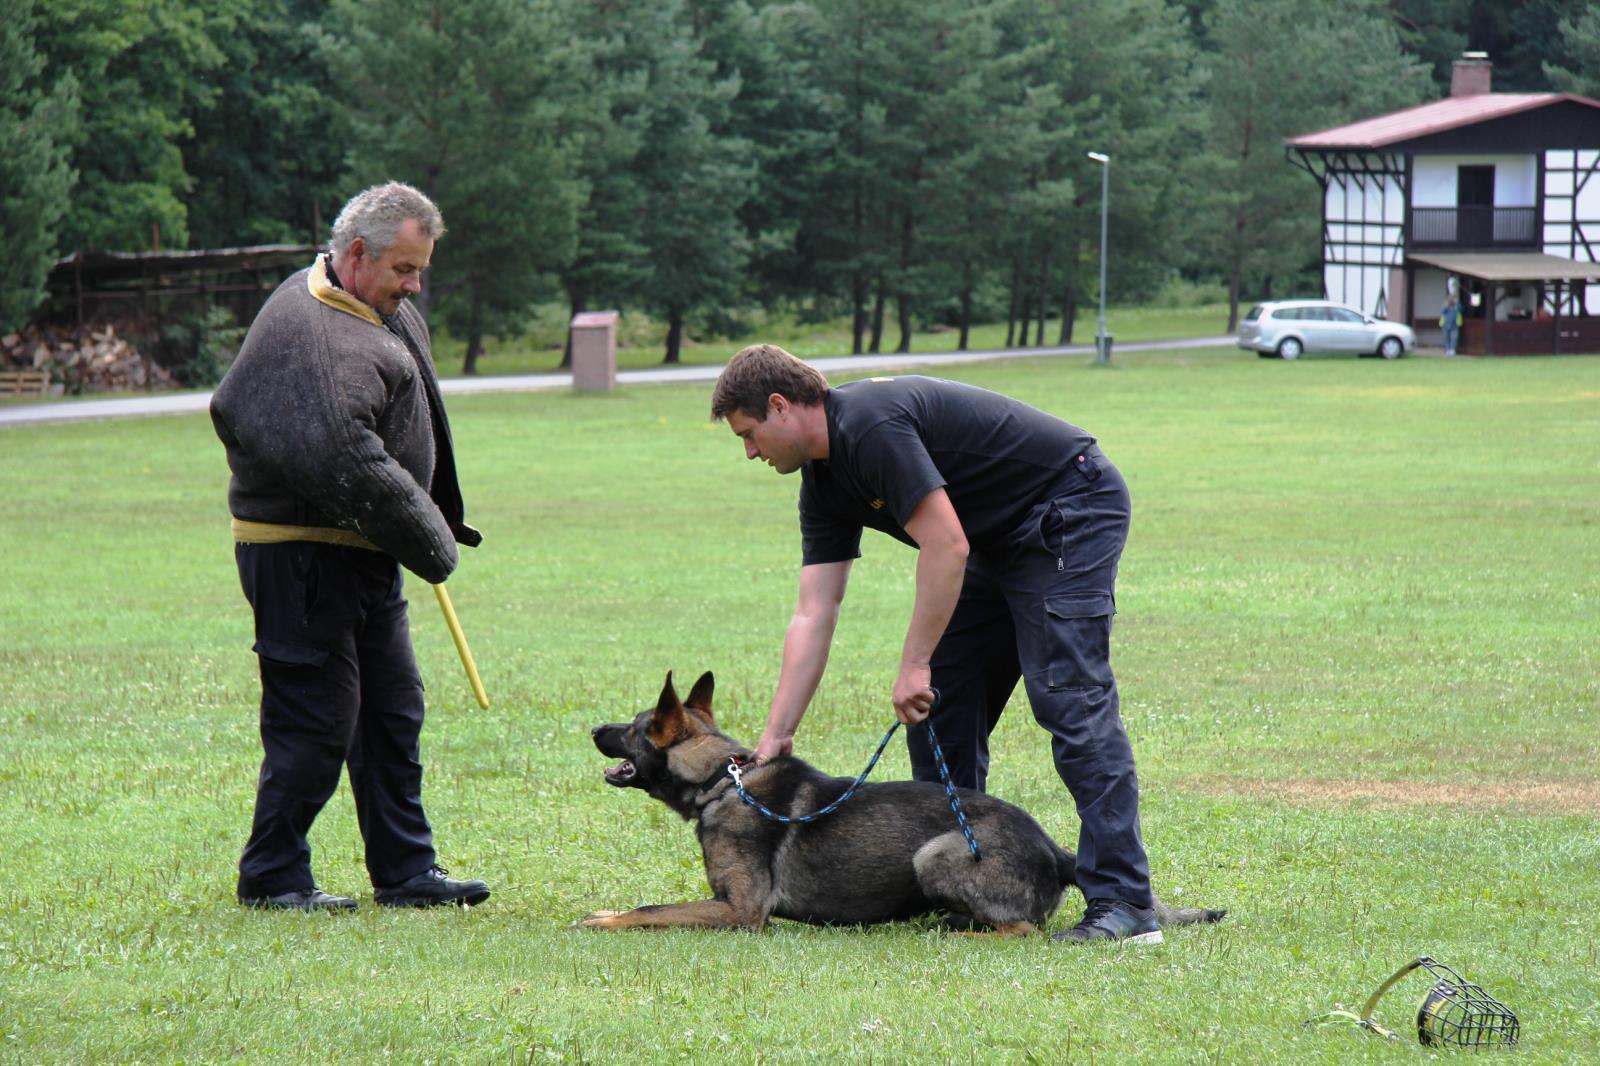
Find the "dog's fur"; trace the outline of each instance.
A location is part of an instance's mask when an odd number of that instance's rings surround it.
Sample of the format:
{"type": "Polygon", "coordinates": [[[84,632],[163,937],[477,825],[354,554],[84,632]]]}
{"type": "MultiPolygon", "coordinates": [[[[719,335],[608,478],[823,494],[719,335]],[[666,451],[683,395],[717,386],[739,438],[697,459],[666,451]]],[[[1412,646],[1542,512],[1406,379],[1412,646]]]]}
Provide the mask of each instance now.
{"type": "MultiPolygon", "coordinates": [[[[601,753],[624,761],[604,773],[608,785],[642,789],[696,824],[713,899],[592,913],[581,924],[592,929],[695,927],[760,929],[774,916],[823,925],[877,923],[942,912],[953,927],[1017,935],[1039,930],[1061,902],[1064,886],[1075,885],[1075,856],[1055,843],[1026,811],[986,794],[960,789],[960,797],[983,856],[975,862],[940,784],[908,781],[866,783],[834,813],[810,823],[781,824],[768,819],[741,800],[726,769],[732,757],[748,759],[752,752],[717,730],[712,713],[713,676],[708,671],[696,682],[686,704],[679,699],[669,675],[656,707],[625,723],[595,726],[591,733],[601,753]]],[[[787,755],[759,767],[749,760],[742,775],[748,792],[772,812],[794,816],[817,811],[842,795],[852,779],[828,777],[798,758],[787,755]]],[[[1162,926],[1219,921],[1225,911],[1170,907],[1157,901],[1157,914],[1162,926]]]]}

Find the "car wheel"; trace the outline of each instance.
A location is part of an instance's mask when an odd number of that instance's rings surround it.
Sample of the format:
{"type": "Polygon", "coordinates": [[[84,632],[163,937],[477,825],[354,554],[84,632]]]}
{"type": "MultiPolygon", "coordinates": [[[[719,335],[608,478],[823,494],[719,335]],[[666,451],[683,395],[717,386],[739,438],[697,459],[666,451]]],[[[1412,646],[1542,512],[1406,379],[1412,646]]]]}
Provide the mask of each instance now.
{"type": "Polygon", "coordinates": [[[1385,337],[1378,347],[1378,354],[1386,359],[1394,359],[1400,356],[1403,351],[1402,341],[1395,337],[1385,337]]]}
{"type": "Polygon", "coordinates": [[[1303,345],[1298,339],[1291,337],[1281,341],[1277,348],[1277,355],[1284,360],[1296,360],[1303,351],[1303,345]]]}

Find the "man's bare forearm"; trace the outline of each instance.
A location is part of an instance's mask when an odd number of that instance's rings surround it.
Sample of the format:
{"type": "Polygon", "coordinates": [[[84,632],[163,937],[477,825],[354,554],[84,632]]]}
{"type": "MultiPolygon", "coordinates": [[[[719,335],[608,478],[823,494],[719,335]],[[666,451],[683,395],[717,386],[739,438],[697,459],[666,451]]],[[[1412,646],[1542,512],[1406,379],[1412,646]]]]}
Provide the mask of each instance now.
{"type": "Polygon", "coordinates": [[[825,670],[851,564],[844,562],[802,566],[797,602],[785,636],[780,676],[765,729],[757,749],[758,760],[763,762],[791,751],[793,737],[825,670]]]}
{"type": "Polygon", "coordinates": [[[922,665],[928,664],[954,612],[964,581],[967,554],[964,544],[958,549],[947,546],[925,548],[919,552],[916,569],[916,593],[912,616],[902,651],[902,661],[922,665]]]}
{"type": "Polygon", "coordinates": [[[780,679],[772,704],[767,725],[767,733],[792,738],[824,674],[838,615],[838,606],[834,606],[820,616],[805,616],[797,612],[791,619],[785,638],[780,679]]]}

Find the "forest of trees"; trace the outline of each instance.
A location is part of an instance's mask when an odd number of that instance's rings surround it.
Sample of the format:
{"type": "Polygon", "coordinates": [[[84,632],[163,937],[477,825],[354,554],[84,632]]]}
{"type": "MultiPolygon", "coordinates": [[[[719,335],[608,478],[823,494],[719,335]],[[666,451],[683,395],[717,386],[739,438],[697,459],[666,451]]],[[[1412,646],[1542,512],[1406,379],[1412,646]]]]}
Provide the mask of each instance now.
{"type": "Polygon", "coordinates": [[[1127,301],[1178,277],[1227,285],[1235,299],[1313,281],[1319,255],[1317,186],[1283,160],[1283,138],[1445,95],[1452,59],[1468,48],[1491,54],[1496,90],[1600,93],[1600,9],[1590,0],[426,0],[398,6],[369,0],[8,0],[0,29],[0,218],[9,252],[0,262],[0,332],[24,324],[38,309],[51,263],[77,248],[131,251],[321,241],[347,195],[384,178],[410,181],[438,200],[449,230],[428,281],[428,310],[466,343],[470,365],[490,338],[518,334],[534,305],[560,300],[574,311],[607,306],[645,310],[667,325],[666,360],[675,361],[686,329],[718,332],[737,308],[787,306],[803,316],[851,321],[855,351],[908,350],[917,329],[1009,320],[1015,343],[1045,343],[1044,325],[1096,296],[1100,174],[1088,150],[1111,156],[1112,291],[1127,301]]]}

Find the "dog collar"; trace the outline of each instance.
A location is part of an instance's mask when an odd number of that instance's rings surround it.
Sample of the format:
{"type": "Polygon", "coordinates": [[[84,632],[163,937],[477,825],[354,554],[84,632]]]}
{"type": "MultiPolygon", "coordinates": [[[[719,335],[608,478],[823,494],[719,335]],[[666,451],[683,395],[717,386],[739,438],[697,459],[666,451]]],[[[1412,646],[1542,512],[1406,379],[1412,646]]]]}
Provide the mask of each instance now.
{"type": "Polygon", "coordinates": [[[725,779],[735,778],[738,772],[748,764],[749,760],[747,756],[737,754],[730,756],[727,763],[720,766],[718,770],[705,779],[698,787],[698,791],[703,792],[709,791],[714,788],[725,779]]]}

